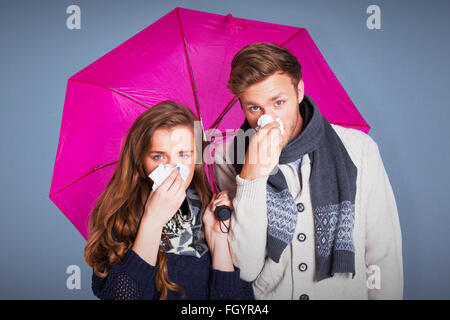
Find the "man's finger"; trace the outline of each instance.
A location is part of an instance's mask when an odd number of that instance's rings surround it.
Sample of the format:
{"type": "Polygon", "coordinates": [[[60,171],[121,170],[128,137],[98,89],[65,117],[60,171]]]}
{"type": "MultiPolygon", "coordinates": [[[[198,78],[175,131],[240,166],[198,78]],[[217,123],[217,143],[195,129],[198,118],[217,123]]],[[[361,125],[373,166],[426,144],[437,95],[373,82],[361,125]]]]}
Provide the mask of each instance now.
{"type": "Polygon", "coordinates": [[[276,122],[275,120],[266,125],[258,131],[258,135],[261,137],[267,135],[271,129],[276,128],[280,128],[280,125],[277,120],[276,122]]]}

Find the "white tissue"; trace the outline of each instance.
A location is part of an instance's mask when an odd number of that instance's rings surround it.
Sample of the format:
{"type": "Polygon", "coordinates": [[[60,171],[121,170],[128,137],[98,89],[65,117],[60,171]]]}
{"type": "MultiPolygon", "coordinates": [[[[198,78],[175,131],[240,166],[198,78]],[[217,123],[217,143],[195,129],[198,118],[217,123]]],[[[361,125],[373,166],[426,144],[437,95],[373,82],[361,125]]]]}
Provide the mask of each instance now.
{"type": "Polygon", "coordinates": [[[178,164],[174,167],[172,167],[168,164],[161,164],[149,174],[148,177],[154,181],[152,188],[153,192],[154,191],[165,181],[172,171],[178,167],[180,168],[180,174],[185,182],[189,174],[189,167],[183,164],[178,164]]]}
{"type": "MultiPolygon", "coordinates": [[[[255,128],[257,132],[259,130],[266,125],[271,122],[274,121],[272,117],[269,115],[263,115],[258,119],[257,124],[258,126],[255,128]]],[[[280,130],[282,135],[284,134],[284,127],[282,122],[280,118],[277,118],[274,120],[278,122],[280,126],[280,130]]]]}

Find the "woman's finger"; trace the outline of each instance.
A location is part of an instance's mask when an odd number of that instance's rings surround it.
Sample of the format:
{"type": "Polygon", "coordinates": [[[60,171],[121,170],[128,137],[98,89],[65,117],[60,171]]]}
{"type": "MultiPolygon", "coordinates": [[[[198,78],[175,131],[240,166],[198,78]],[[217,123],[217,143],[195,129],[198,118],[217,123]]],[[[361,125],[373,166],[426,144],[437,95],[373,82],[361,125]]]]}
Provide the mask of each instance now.
{"type": "Polygon", "coordinates": [[[217,199],[214,200],[218,201],[216,200],[224,201],[230,198],[226,195],[221,195],[215,198],[217,199]]]}
{"type": "Polygon", "coordinates": [[[233,212],[234,208],[231,201],[227,200],[223,200],[225,201],[220,201],[216,202],[214,207],[216,208],[217,207],[224,205],[228,207],[229,207],[233,212]]]}
{"type": "Polygon", "coordinates": [[[202,219],[205,224],[208,224],[213,221],[214,217],[213,211],[212,209],[212,205],[213,201],[211,201],[208,205],[203,214],[203,215],[202,219]]]}
{"type": "Polygon", "coordinates": [[[166,191],[170,189],[177,176],[179,174],[178,170],[174,169],[176,170],[172,170],[172,171],[166,179],[160,186],[158,189],[162,188],[161,189],[166,191]]]}
{"type": "Polygon", "coordinates": [[[225,205],[229,206],[231,203],[231,201],[230,200],[226,198],[221,198],[223,199],[218,199],[214,201],[214,203],[216,206],[225,205]]]}
{"type": "Polygon", "coordinates": [[[179,173],[178,173],[172,185],[168,191],[168,193],[172,196],[174,196],[180,193],[180,191],[185,191],[184,188],[184,181],[179,173]]]}
{"type": "Polygon", "coordinates": [[[216,199],[216,200],[223,201],[230,201],[230,196],[229,198],[228,193],[226,190],[224,193],[219,195],[216,199]]]}

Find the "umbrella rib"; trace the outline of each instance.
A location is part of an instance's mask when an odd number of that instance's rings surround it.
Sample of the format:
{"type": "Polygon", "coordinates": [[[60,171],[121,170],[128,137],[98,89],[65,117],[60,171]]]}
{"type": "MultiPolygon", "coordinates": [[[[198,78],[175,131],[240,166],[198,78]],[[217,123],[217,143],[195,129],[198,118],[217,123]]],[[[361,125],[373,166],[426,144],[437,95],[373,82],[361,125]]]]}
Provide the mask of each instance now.
{"type": "MultiPolygon", "coordinates": [[[[102,85],[97,83],[87,81],[83,80],[73,79],[71,77],[70,81],[74,81],[85,84],[97,86],[106,89],[108,89],[123,96],[124,97],[133,101],[142,106],[146,108],[146,109],[151,107],[145,103],[134,98],[130,96],[111,87],[102,85]]],[[[67,184],[60,189],[50,194],[49,196],[53,196],[62,191],[68,187],[82,179],[98,170],[103,168],[114,164],[118,162],[119,161],[115,161],[104,165],[98,166],[92,169],[88,172],[78,178],[67,184]]]]}
{"type": "MultiPolygon", "coordinates": [[[[211,126],[210,128],[218,129],[217,128],[223,118],[226,114],[237,101],[238,100],[236,96],[234,96],[211,126]]],[[[300,28],[300,29],[286,40],[279,45],[282,46],[293,39],[294,38],[300,33],[307,29],[304,28],[300,28]]],[[[351,126],[365,128],[371,128],[370,125],[361,125],[353,124],[341,123],[331,122],[334,124],[344,126],[351,126]]]]}
{"type": "Polygon", "coordinates": [[[233,97],[233,98],[228,104],[222,112],[214,122],[211,126],[210,128],[218,129],[217,128],[217,127],[220,123],[223,118],[226,114],[232,107],[237,101],[238,100],[237,97],[233,97]]]}
{"type": "MultiPolygon", "coordinates": [[[[199,108],[198,98],[197,91],[193,77],[192,69],[189,57],[187,50],[187,46],[186,41],[182,28],[181,22],[178,15],[178,9],[177,11],[177,16],[180,27],[181,34],[184,40],[184,46],[186,57],[188,61],[189,68],[191,80],[191,84],[193,88],[198,116],[200,120],[202,127],[204,138],[205,136],[204,129],[200,111],[199,108]]],[[[100,87],[110,90],[146,108],[147,109],[152,107],[141,101],[137,100],[137,99],[118,90],[108,86],[106,86],[93,82],[71,78],[68,80],[100,87]]],[[[116,161],[95,168],[80,177],[69,183],[60,189],[49,195],[52,196],[62,191],[71,185],[89,175],[97,170],[116,163],[118,162],[116,161]]]]}
{"type": "Polygon", "coordinates": [[[82,83],[96,86],[104,88],[112,91],[121,95],[126,98],[131,100],[144,107],[147,109],[151,107],[145,103],[133,97],[118,90],[111,87],[102,85],[94,82],[91,82],[83,80],[73,79],[69,79],[70,81],[74,81],[82,83]]]}
{"type": "Polygon", "coordinates": [[[58,193],[62,192],[62,191],[70,186],[75,183],[98,170],[106,167],[117,163],[119,161],[115,161],[104,165],[98,166],[92,169],[91,170],[80,177],[69,183],[60,189],[54,192],[49,195],[51,197],[57,194],[58,193]]]}
{"type": "Polygon", "coordinates": [[[359,127],[364,128],[369,128],[370,130],[371,126],[367,124],[367,125],[350,124],[346,123],[334,122],[329,122],[336,125],[345,126],[359,127]]]}
{"type": "Polygon", "coordinates": [[[280,44],[280,46],[284,46],[286,43],[290,41],[300,33],[306,29],[304,28],[300,28],[300,29],[286,40],[280,44]]]}
{"type": "Polygon", "coordinates": [[[202,118],[199,105],[198,93],[195,82],[192,66],[190,58],[188,52],[187,47],[187,43],[183,29],[180,16],[179,9],[178,7],[176,13],[178,23],[179,25],[181,35],[183,39],[184,49],[185,55],[187,60],[190,78],[196,106],[197,114],[202,126],[203,134],[203,135],[205,139],[205,135],[204,128],[202,118]]]}
{"type": "MultiPolygon", "coordinates": [[[[330,122],[337,125],[346,126],[351,126],[365,128],[371,128],[369,124],[364,125],[350,124],[344,123],[330,122]]],[[[290,41],[297,36],[300,32],[307,30],[304,28],[300,28],[300,30],[299,30],[289,38],[285,41],[280,44],[280,46],[284,46],[286,43],[290,41]]]]}

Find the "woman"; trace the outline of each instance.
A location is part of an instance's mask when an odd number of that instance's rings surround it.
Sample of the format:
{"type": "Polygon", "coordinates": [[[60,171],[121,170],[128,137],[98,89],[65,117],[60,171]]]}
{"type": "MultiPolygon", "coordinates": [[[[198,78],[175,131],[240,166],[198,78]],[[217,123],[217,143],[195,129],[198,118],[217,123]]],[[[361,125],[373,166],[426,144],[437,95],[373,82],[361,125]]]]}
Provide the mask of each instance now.
{"type": "Polygon", "coordinates": [[[194,143],[194,123],[197,119],[190,109],[168,100],[154,106],[140,115],[129,130],[116,170],[92,212],[89,224],[90,236],[85,248],[85,260],[93,268],[92,287],[94,294],[101,299],[254,299],[251,284],[240,279],[239,270],[233,266],[227,238],[213,212],[218,204],[232,206],[226,191],[211,195],[203,164],[195,164],[197,153],[194,143]],[[189,172],[183,179],[177,167],[167,178],[152,191],[153,182],[148,175],[161,165],[167,165],[188,168],[189,172]]]}

